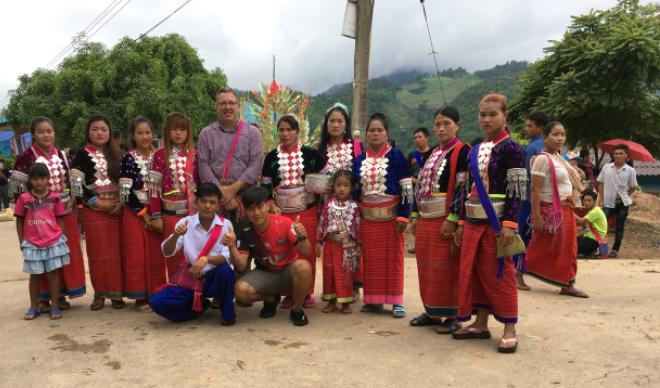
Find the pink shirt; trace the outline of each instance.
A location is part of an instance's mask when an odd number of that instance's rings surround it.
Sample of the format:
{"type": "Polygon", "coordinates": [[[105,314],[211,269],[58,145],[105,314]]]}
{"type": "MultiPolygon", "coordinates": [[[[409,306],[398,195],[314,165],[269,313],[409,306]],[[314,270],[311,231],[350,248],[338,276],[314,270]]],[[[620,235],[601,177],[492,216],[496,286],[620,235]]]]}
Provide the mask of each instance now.
{"type": "Polygon", "coordinates": [[[48,247],[56,243],[62,235],[62,231],[57,222],[57,218],[65,215],[64,205],[59,195],[54,192],[49,192],[46,197],[41,199],[34,197],[30,191],[21,194],[16,203],[15,216],[23,218],[23,239],[40,248],[48,247]]]}

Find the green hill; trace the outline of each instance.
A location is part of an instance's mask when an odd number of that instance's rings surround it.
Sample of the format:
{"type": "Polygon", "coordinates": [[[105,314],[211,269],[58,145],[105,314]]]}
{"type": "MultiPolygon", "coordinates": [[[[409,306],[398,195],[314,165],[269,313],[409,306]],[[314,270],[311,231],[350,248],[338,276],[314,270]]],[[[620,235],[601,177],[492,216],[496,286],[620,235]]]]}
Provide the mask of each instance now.
{"type": "MultiPolygon", "coordinates": [[[[412,130],[422,126],[432,129],[432,115],[443,103],[440,81],[437,77],[422,73],[415,76],[414,72],[408,71],[370,80],[368,112],[383,112],[389,117],[391,136],[402,151],[408,152],[413,149],[412,138],[412,130]],[[401,74],[406,74],[403,80],[401,74]]],[[[499,92],[505,94],[511,100],[517,92],[517,78],[527,66],[527,62],[513,61],[490,69],[469,73],[462,69],[450,69],[444,72],[441,78],[445,99],[449,105],[455,106],[462,115],[462,128],[459,135],[466,141],[470,141],[479,136],[477,113],[477,105],[482,96],[490,92],[499,92]]],[[[352,103],[352,85],[347,83],[333,86],[325,92],[310,98],[310,104],[307,110],[308,117],[312,126],[320,124],[326,109],[337,101],[344,103],[350,108],[352,103]]]]}

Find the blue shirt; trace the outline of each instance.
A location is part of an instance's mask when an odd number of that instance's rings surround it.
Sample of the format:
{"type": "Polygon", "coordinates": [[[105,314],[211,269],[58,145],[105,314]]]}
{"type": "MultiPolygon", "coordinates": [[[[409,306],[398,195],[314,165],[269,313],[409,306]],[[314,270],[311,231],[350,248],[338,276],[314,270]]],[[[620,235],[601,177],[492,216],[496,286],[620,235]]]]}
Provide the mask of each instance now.
{"type": "Polygon", "coordinates": [[[525,166],[529,175],[531,158],[536,155],[542,152],[544,148],[544,139],[543,135],[539,135],[531,140],[524,149],[525,153],[525,166]]]}

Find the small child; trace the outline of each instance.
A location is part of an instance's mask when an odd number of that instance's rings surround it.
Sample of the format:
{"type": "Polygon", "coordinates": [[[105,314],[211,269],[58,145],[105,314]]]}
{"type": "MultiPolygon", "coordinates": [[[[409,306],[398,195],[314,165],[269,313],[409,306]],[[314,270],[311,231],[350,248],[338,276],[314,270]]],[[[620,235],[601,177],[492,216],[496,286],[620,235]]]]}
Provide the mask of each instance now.
{"type": "Polygon", "coordinates": [[[42,163],[36,163],[29,168],[28,175],[29,179],[28,186],[29,190],[20,195],[16,203],[15,213],[17,233],[24,260],[23,272],[30,273],[29,289],[31,306],[23,318],[26,320],[33,320],[40,314],[37,306],[40,278],[41,274],[46,273],[50,291],[51,302],[50,319],[59,319],[63,316],[59,306],[59,269],[66,265],[70,262],[67,240],[63,233],[64,225],[61,217],[65,215],[64,205],[58,193],[52,192],[48,189],[50,174],[46,165],[42,163]]]}
{"type": "Polygon", "coordinates": [[[337,310],[337,303],[342,303],[341,312],[345,314],[352,313],[350,305],[354,300],[353,291],[353,279],[355,274],[359,269],[360,252],[359,227],[359,209],[357,203],[354,199],[355,179],[351,171],[347,170],[339,170],[333,175],[332,184],[333,195],[325,204],[319,222],[317,233],[317,241],[323,245],[323,300],[327,300],[328,304],[322,309],[323,313],[329,313],[337,310]]]}

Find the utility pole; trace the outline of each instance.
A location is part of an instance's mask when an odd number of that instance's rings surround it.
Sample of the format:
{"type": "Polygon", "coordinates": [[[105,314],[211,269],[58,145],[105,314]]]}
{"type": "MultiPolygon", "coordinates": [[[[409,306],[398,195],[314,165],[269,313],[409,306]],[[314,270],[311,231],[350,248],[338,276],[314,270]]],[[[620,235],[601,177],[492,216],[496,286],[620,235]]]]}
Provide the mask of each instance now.
{"type": "Polygon", "coordinates": [[[374,4],[375,0],[355,0],[357,8],[356,17],[356,32],[355,41],[354,64],[353,98],[352,109],[352,117],[351,130],[365,130],[367,121],[368,89],[371,30],[374,4]]]}

